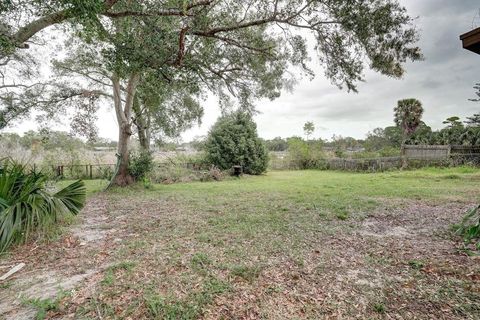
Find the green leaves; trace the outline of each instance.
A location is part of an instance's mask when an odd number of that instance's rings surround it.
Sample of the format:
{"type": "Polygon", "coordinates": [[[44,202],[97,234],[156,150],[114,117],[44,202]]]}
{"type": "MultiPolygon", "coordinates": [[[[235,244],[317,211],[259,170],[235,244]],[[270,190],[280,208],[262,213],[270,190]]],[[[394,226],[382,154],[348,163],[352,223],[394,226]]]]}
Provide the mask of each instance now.
{"type": "Polygon", "coordinates": [[[48,177],[42,173],[32,172],[27,173],[26,167],[8,160],[0,164],[1,168],[0,173],[0,252],[5,251],[11,245],[17,242],[26,241],[31,233],[39,228],[45,228],[56,222],[59,215],[66,214],[71,214],[76,215],[84,207],[86,191],[83,181],[77,181],[52,195],[46,190],[45,183],[48,177]]]}
{"type": "Polygon", "coordinates": [[[86,190],[85,185],[83,181],[78,180],[53,195],[54,199],[58,200],[64,205],[66,209],[66,213],[70,213],[75,215],[78,214],[83,207],[85,203],[86,199],[86,190]]]}
{"type": "Polygon", "coordinates": [[[463,236],[466,243],[469,243],[473,241],[477,241],[475,245],[477,250],[480,250],[480,204],[478,206],[469,210],[465,215],[461,223],[456,232],[459,235],[463,236]]]}
{"type": "Polygon", "coordinates": [[[250,174],[260,174],[266,171],[268,163],[268,155],[267,150],[264,144],[258,137],[256,126],[250,115],[238,110],[237,112],[221,117],[213,127],[209,134],[205,147],[207,154],[207,161],[224,170],[230,169],[235,165],[242,165],[245,173],[250,174]]]}
{"type": "Polygon", "coordinates": [[[411,98],[412,99],[407,99],[399,100],[397,105],[394,109],[394,120],[398,127],[402,129],[404,133],[404,139],[413,133],[421,123],[421,118],[423,114],[423,109],[422,104],[419,100],[411,98]]]}

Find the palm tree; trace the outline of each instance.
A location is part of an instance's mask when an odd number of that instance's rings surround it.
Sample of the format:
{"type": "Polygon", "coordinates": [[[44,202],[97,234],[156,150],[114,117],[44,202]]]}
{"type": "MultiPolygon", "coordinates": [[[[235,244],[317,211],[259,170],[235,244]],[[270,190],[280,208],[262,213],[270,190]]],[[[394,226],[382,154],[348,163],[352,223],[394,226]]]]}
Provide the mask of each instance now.
{"type": "Polygon", "coordinates": [[[0,162],[0,253],[5,251],[12,244],[27,240],[31,232],[39,228],[44,228],[56,222],[58,217],[63,214],[71,214],[75,215],[83,208],[86,197],[85,184],[81,181],[76,181],[63,189],[55,193],[49,192],[46,187],[47,175],[40,172],[28,172],[26,167],[9,160],[0,162]]]}
{"type": "Polygon", "coordinates": [[[309,139],[310,135],[312,135],[315,130],[315,127],[313,122],[310,121],[305,123],[303,128],[304,132],[307,137],[307,142],[309,139]]]}
{"type": "Polygon", "coordinates": [[[397,126],[401,128],[404,136],[404,141],[410,134],[414,133],[417,128],[421,123],[421,119],[423,114],[423,109],[422,104],[419,100],[415,99],[405,99],[403,100],[399,100],[396,107],[394,109],[394,120],[397,126]]]}
{"type": "Polygon", "coordinates": [[[407,99],[399,100],[396,107],[394,109],[394,120],[396,124],[402,131],[402,167],[406,167],[406,160],[404,154],[404,146],[409,136],[415,132],[418,127],[421,123],[421,119],[423,114],[423,109],[422,104],[419,100],[411,98],[412,99],[407,99]]]}

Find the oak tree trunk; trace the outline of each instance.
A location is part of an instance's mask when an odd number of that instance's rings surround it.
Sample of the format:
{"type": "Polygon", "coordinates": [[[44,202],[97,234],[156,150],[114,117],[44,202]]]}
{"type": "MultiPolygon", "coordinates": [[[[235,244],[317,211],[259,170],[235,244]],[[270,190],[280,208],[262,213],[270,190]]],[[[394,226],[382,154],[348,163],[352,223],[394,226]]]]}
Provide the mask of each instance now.
{"type": "Polygon", "coordinates": [[[150,120],[149,115],[142,111],[141,105],[139,99],[135,99],[133,106],[133,110],[135,115],[135,119],[134,123],[137,129],[139,140],[140,145],[142,149],[146,151],[150,151],[150,120]]]}
{"type": "Polygon", "coordinates": [[[114,181],[114,184],[120,186],[126,186],[134,182],[133,178],[130,174],[128,169],[129,159],[129,148],[130,136],[132,135],[131,126],[127,124],[119,127],[119,137],[117,155],[118,153],[118,161],[119,161],[117,174],[114,181]]]}
{"type": "Polygon", "coordinates": [[[128,169],[129,157],[129,144],[132,133],[131,112],[136,92],[136,88],[139,81],[139,75],[136,73],[132,73],[129,78],[126,91],[126,96],[124,104],[122,101],[120,83],[120,79],[116,74],[112,77],[113,87],[114,104],[118,123],[119,125],[119,133],[118,150],[117,154],[118,158],[118,169],[116,175],[113,180],[113,184],[120,186],[126,186],[134,182],[134,178],[130,174],[128,169]]]}

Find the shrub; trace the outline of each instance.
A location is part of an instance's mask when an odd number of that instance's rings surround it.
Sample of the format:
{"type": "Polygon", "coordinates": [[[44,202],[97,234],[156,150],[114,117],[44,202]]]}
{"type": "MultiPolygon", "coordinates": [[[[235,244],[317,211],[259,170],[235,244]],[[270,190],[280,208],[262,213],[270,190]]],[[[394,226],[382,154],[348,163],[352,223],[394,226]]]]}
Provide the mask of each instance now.
{"type": "Polygon", "coordinates": [[[132,176],[138,181],[143,180],[153,169],[154,164],[153,161],[153,157],[151,152],[144,150],[132,152],[129,158],[129,171],[132,176]]]}
{"type": "Polygon", "coordinates": [[[221,170],[214,166],[212,166],[208,171],[204,172],[201,178],[200,177],[200,181],[204,182],[213,181],[219,181],[223,180],[224,176],[224,174],[221,170]]]}
{"type": "Polygon", "coordinates": [[[480,205],[476,207],[469,210],[465,215],[461,223],[456,232],[457,234],[462,236],[467,244],[469,244],[473,241],[477,250],[480,250],[480,205]]]}
{"type": "Polygon", "coordinates": [[[302,169],[311,169],[313,168],[322,169],[326,166],[324,158],[324,154],[322,150],[322,143],[319,141],[313,141],[307,142],[302,139],[298,137],[288,139],[288,159],[292,165],[297,168],[302,169]]]}
{"type": "Polygon", "coordinates": [[[102,180],[103,179],[110,181],[112,178],[114,174],[114,171],[112,167],[110,166],[99,166],[98,168],[99,176],[102,180]]]}
{"type": "Polygon", "coordinates": [[[27,172],[26,167],[11,161],[3,161],[0,165],[0,252],[5,251],[11,244],[22,241],[26,241],[33,230],[40,228],[45,228],[56,222],[59,215],[64,214],[69,214],[76,215],[84,206],[86,195],[85,187],[83,181],[78,181],[53,194],[48,191],[46,187],[48,176],[40,172],[27,172]]]}
{"type": "Polygon", "coordinates": [[[262,140],[258,137],[256,125],[251,116],[242,111],[238,111],[231,114],[220,117],[211,130],[207,139],[205,146],[207,161],[222,170],[227,170],[236,165],[241,165],[245,173],[250,174],[261,174],[266,171],[268,164],[268,152],[262,140]]]}
{"type": "Polygon", "coordinates": [[[378,151],[380,156],[383,157],[389,157],[400,156],[400,152],[401,153],[399,148],[391,147],[385,147],[378,151]]]}

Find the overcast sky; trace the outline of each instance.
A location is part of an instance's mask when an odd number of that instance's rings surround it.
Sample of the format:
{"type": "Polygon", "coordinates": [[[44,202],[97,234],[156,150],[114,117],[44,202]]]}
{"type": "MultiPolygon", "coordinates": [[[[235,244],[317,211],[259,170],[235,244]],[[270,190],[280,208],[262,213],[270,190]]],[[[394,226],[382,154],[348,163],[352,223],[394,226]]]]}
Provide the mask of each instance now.
{"type": "MultiPolygon", "coordinates": [[[[442,121],[449,116],[456,115],[462,118],[480,112],[480,103],[467,101],[475,96],[473,87],[476,82],[480,82],[480,56],[463,49],[458,36],[480,25],[479,11],[480,4],[479,0],[401,0],[411,15],[418,18],[416,23],[421,33],[420,45],[425,56],[425,61],[407,64],[407,75],[402,80],[395,80],[370,72],[366,71],[366,82],[359,85],[359,93],[350,93],[340,90],[323,77],[323,71],[318,64],[314,69],[317,75],[313,81],[305,80],[299,82],[291,93],[284,92],[280,98],[274,101],[259,101],[256,108],[262,113],[255,117],[260,136],[264,138],[285,137],[296,135],[303,135],[303,124],[307,121],[313,121],[316,127],[314,137],[329,138],[334,134],[363,138],[367,132],[377,127],[385,127],[393,124],[393,109],[399,99],[408,98],[416,98],[422,101],[425,111],[423,120],[434,129],[442,128],[442,121]]],[[[205,115],[201,126],[189,130],[181,136],[185,142],[198,135],[205,135],[220,113],[216,99],[212,97],[205,101],[205,115]]],[[[99,116],[100,136],[116,140],[118,135],[115,114],[111,108],[103,108],[99,116]]],[[[21,133],[35,127],[32,122],[27,121],[17,125],[9,130],[21,133]]]]}

